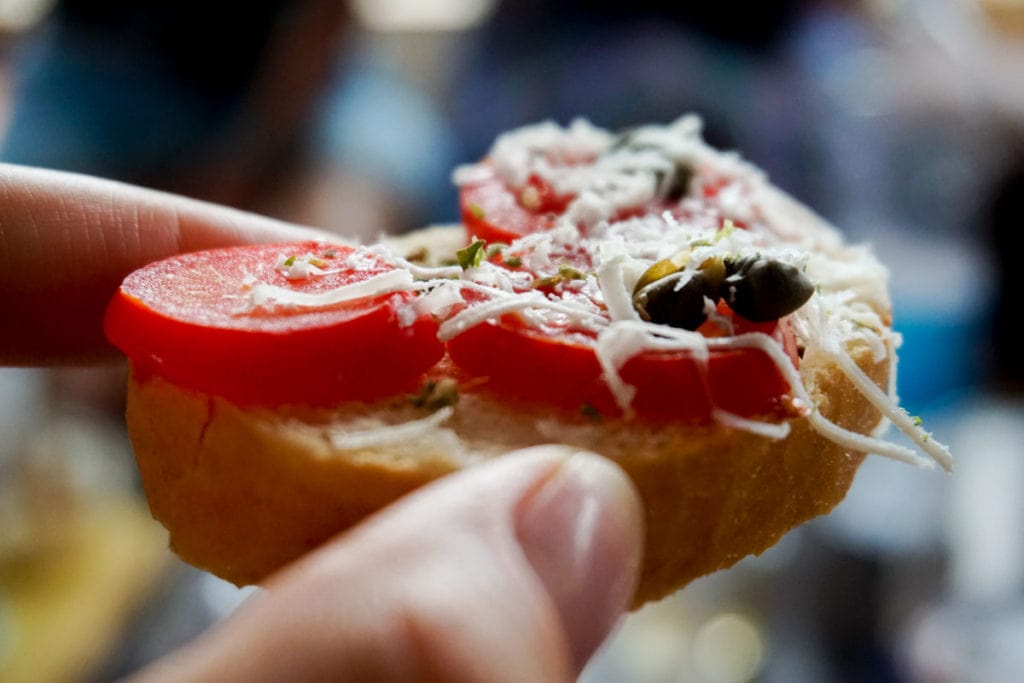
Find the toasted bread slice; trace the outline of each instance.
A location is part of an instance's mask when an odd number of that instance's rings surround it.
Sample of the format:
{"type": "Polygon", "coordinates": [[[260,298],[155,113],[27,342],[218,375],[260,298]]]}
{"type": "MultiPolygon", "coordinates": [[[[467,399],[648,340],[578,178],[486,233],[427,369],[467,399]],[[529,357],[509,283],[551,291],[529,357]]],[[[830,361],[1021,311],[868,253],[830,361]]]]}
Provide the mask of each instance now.
{"type": "MultiPolygon", "coordinates": [[[[787,530],[831,509],[843,499],[864,457],[823,437],[803,418],[792,420],[790,436],[780,440],[717,424],[704,427],[660,425],[618,419],[595,421],[581,415],[554,415],[544,407],[521,405],[466,391],[453,406],[432,410],[415,406],[405,396],[370,404],[350,403],[326,411],[292,407],[276,410],[242,407],[134,371],[128,387],[128,424],[143,482],[154,516],[169,529],[172,547],[183,559],[238,584],[254,583],[406,493],[441,476],[519,447],[556,442],[599,453],[620,465],[633,480],[645,504],[646,552],[635,604],[658,599],[694,579],[770,548],[787,530]]],[[[800,375],[824,415],[847,429],[867,434],[880,423],[880,415],[826,358],[804,357],[800,375]]],[[[887,362],[875,362],[865,347],[853,356],[880,387],[887,376],[887,362]]]]}

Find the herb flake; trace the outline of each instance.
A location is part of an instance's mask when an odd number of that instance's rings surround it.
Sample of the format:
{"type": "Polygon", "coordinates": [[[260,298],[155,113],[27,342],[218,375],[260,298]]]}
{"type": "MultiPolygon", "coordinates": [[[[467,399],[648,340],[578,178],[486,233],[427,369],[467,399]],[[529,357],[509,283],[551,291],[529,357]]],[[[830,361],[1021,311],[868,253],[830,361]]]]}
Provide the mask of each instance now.
{"type": "Polygon", "coordinates": [[[465,270],[470,268],[479,266],[482,262],[485,255],[484,245],[486,244],[484,240],[476,240],[464,248],[457,251],[456,256],[459,265],[465,270]]]}
{"type": "Polygon", "coordinates": [[[579,280],[586,279],[586,274],[579,270],[567,264],[563,264],[559,266],[558,273],[564,280],[579,280]]]}
{"type": "Polygon", "coordinates": [[[459,399],[458,384],[453,378],[443,378],[438,380],[426,380],[422,385],[418,393],[408,396],[408,399],[413,406],[420,408],[425,408],[433,411],[445,407],[455,405],[459,399]]]}

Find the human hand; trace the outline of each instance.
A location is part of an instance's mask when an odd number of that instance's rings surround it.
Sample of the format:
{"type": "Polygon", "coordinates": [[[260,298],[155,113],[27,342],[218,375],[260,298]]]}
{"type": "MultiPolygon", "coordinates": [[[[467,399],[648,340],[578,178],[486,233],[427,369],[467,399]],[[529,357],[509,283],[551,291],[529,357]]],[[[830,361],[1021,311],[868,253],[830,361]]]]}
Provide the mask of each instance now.
{"type": "Polygon", "coordinates": [[[114,355],[114,349],[103,339],[102,323],[104,309],[125,275],[146,263],[182,252],[246,243],[299,241],[326,237],[321,233],[224,207],[82,175],[0,164],[0,309],[4,318],[0,328],[0,365],[31,365],[77,362],[114,355]]]}
{"type": "MultiPolygon", "coordinates": [[[[232,618],[195,643],[142,673],[143,681],[289,681],[330,680],[565,681],[576,675],[631,602],[639,568],[642,540],[640,507],[631,484],[618,468],[599,457],[546,446],[508,456],[449,477],[419,491],[279,573],[232,618]]],[[[183,251],[234,244],[312,239],[323,234],[233,210],[85,176],[0,165],[0,305],[8,324],[0,326],[0,363],[42,364],[96,358],[109,352],[100,328],[104,307],[125,274],[145,263],[183,251]]]]}
{"type": "Polygon", "coordinates": [[[573,680],[631,602],[641,555],[641,512],[634,490],[620,470],[604,458],[559,447],[540,447],[506,456],[441,480],[413,494],[282,571],[232,617],[202,639],[143,673],[141,681],[434,681],[543,682],[573,680]]]}

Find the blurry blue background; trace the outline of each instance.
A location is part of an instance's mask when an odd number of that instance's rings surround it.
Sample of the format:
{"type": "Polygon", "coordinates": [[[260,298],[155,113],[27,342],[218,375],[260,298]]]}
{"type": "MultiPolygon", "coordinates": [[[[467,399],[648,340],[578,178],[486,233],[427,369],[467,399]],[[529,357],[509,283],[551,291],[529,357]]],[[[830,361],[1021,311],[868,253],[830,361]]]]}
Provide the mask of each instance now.
{"type": "MultiPolygon", "coordinates": [[[[789,535],[777,548],[634,615],[584,676],[586,681],[1016,681],[1024,670],[1024,365],[1019,327],[1021,234],[1024,227],[1024,0],[781,0],[753,4],[698,3],[458,0],[258,1],[237,15],[213,14],[200,2],[0,2],[0,160],[86,172],[196,196],[368,239],[458,217],[450,169],[481,156],[499,132],[525,123],[582,116],[612,128],[700,113],[712,144],[740,150],[776,182],[843,229],[851,240],[871,242],[890,268],[896,327],[904,336],[899,387],[904,405],[953,448],[959,467],[951,477],[872,459],[862,468],[850,496],[836,512],[789,535]]],[[[0,679],[29,666],[35,680],[102,680],[133,669],[191,636],[236,606],[242,593],[165,555],[159,530],[140,525],[132,460],[120,426],[120,368],[0,371],[0,679]],[[125,566],[122,575],[94,579],[135,586],[118,599],[80,607],[81,618],[107,626],[56,648],[53,633],[24,615],[51,609],[65,622],[71,615],[52,595],[70,580],[38,570],[59,554],[85,593],[103,594],[89,579],[88,558],[66,555],[68,519],[82,519],[123,499],[134,512],[97,513],[91,536],[123,524],[125,543],[107,552],[125,566]],[[64,650],[73,665],[44,678],[36,655],[52,664],[64,650]],[[31,649],[46,634],[49,647],[31,649]]]]}

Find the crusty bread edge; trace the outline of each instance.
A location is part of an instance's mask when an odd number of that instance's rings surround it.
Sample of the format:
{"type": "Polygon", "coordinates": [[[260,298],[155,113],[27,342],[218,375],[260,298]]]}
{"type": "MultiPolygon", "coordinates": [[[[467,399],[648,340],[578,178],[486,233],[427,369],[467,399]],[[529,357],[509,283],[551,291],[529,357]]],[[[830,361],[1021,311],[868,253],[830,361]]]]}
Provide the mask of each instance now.
{"type": "MultiPolygon", "coordinates": [[[[658,426],[619,420],[591,421],[577,415],[554,417],[549,412],[473,394],[462,396],[449,419],[400,442],[352,447],[332,437],[334,433],[366,432],[427,417],[403,396],[373,404],[348,404],[327,412],[296,408],[275,411],[239,407],[225,400],[184,389],[134,369],[129,382],[127,421],[144,487],[154,516],[169,529],[172,547],[185,560],[238,584],[256,583],[271,572],[410,491],[445,474],[515,448],[544,443],[560,443],[594,451],[617,462],[633,480],[645,503],[646,549],[636,605],[667,595],[690,581],[773,546],[786,531],[833,508],[843,499],[865,455],[851,452],[816,432],[805,417],[791,421],[791,434],[782,441],[720,425],[706,427],[658,426]]],[[[810,355],[803,359],[800,376],[822,414],[852,431],[870,433],[882,418],[829,359],[810,355]]],[[[886,385],[888,361],[875,361],[865,347],[852,348],[854,359],[880,387],[886,385]]],[[[425,245],[459,241],[454,230],[444,228],[411,237],[425,245]]]]}

